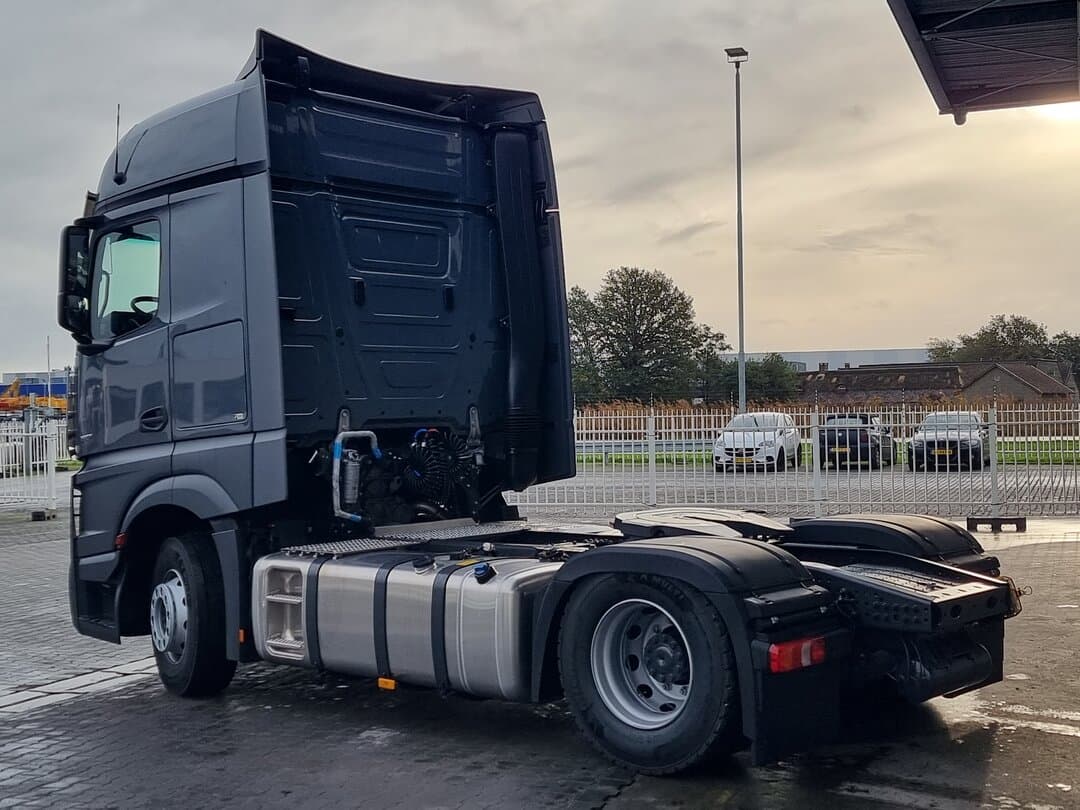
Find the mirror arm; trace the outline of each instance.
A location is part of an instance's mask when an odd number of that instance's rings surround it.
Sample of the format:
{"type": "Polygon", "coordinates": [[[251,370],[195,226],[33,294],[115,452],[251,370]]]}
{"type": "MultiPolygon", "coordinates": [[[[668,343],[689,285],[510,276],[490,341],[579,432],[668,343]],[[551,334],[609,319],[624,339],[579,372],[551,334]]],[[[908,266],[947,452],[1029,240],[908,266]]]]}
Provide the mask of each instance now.
{"type": "Polygon", "coordinates": [[[114,341],[96,341],[91,338],[80,336],[75,337],[77,342],[76,351],[83,355],[90,356],[99,354],[112,346],[114,341]]]}
{"type": "Polygon", "coordinates": [[[77,227],[82,227],[94,230],[106,224],[107,220],[105,216],[100,214],[92,216],[76,218],[72,224],[77,227]]]}

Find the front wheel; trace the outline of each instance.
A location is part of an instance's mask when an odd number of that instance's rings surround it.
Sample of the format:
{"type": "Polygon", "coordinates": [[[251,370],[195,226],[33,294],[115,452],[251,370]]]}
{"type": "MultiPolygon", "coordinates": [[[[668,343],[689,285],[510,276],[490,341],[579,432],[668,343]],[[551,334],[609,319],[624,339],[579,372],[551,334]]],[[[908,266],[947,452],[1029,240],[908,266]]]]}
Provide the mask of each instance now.
{"type": "Polygon", "coordinates": [[[152,643],[161,681],[169,691],[182,696],[209,696],[221,691],[231,682],[237,663],[227,659],[225,651],[224,590],[219,563],[210,538],[199,532],[166,539],[157,555],[150,603],[152,643]]]}
{"type": "Polygon", "coordinates": [[[559,665],[565,695],[580,728],[593,745],[617,763],[655,776],[682,771],[708,756],[733,752],[742,744],[735,662],[726,628],[715,608],[701,593],[686,585],[652,575],[605,575],[583,582],[571,597],[560,632],[559,665]]]}

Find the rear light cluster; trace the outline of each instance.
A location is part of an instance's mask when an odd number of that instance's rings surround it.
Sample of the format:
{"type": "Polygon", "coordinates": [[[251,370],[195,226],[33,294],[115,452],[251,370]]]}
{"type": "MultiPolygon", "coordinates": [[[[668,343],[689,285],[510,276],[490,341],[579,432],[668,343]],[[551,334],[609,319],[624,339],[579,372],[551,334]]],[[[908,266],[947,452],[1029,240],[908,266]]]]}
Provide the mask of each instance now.
{"type": "Polygon", "coordinates": [[[768,649],[769,669],[771,673],[784,673],[824,663],[826,659],[826,642],[823,636],[814,637],[770,644],[768,649]]]}

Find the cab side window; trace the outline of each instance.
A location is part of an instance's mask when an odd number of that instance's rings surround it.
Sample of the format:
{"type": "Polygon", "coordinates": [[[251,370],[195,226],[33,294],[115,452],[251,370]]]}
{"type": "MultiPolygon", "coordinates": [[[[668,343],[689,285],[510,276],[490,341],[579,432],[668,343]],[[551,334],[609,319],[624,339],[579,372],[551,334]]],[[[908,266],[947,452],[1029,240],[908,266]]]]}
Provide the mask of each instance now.
{"type": "Polygon", "coordinates": [[[156,220],[129,226],[106,234],[99,239],[96,246],[93,272],[92,315],[92,333],[95,338],[107,339],[122,336],[152,321],[158,310],[161,256],[160,227],[156,220]]]}

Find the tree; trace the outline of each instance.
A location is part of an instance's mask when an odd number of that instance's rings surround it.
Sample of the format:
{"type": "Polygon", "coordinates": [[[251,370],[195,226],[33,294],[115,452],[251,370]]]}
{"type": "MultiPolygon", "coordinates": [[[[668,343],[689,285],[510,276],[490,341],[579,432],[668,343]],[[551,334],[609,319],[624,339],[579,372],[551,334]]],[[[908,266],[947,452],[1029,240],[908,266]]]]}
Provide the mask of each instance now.
{"type": "Polygon", "coordinates": [[[605,397],[597,351],[596,326],[598,320],[595,306],[585,290],[578,286],[573,286],[569,292],[567,301],[570,342],[570,354],[573,389],[577,398],[582,401],[591,401],[605,397]]]}
{"type": "Polygon", "coordinates": [[[573,288],[568,296],[574,383],[578,399],[623,398],[642,400],[688,397],[694,394],[701,364],[710,364],[727,345],[720,334],[696,325],[692,298],[660,271],[633,267],[619,267],[608,272],[599,291],[591,297],[581,288],[573,288]]]}
{"type": "Polygon", "coordinates": [[[1052,356],[1060,361],[1068,364],[1075,374],[1080,375],[1080,334],[1073,334],[1067,331],[1063,331],[1053,336],[1051,340],[1052,356]]]}
{"type": "Polygon", "coordinates": [[[955,340],[934,338],[929,342],[928,347],[931,360],[960,362],[1044,359],[1053,355],[1046,327],[1025,316],[1003,314],[995,316],[973,334],[959,334],[955,340]]]}
{"type": "MultiPolygon", "coordinates": [[[[746,385],[748,402],[786,401],[795,398],[798,392],[798,381],[796,371],[780,354],[771,353],[761,360],[751,360],[746,363],[746,385]]],[[[723,398],[735,403],[738,396],[738,361],[731,360],[724,363],[717,380],[718,394],[723,398]]]]}
{"type": "Polygon", "coordinates": [[[703,324],[699,329],[699,345],[694,354],[696,366],[696,393],[707,403],[721,397],[719,381],[719,376],[725,364],[721,354],[731,348],[723,334],[703,324]]]}
{"type": "Polygon", "coordinates": [[[794,368],[779,353],[770,353],[763,360],[747,365],[747,395],[749,399],[760,401],[777,401],[794,399],[798,391],[798,379],[794,368]]]}

